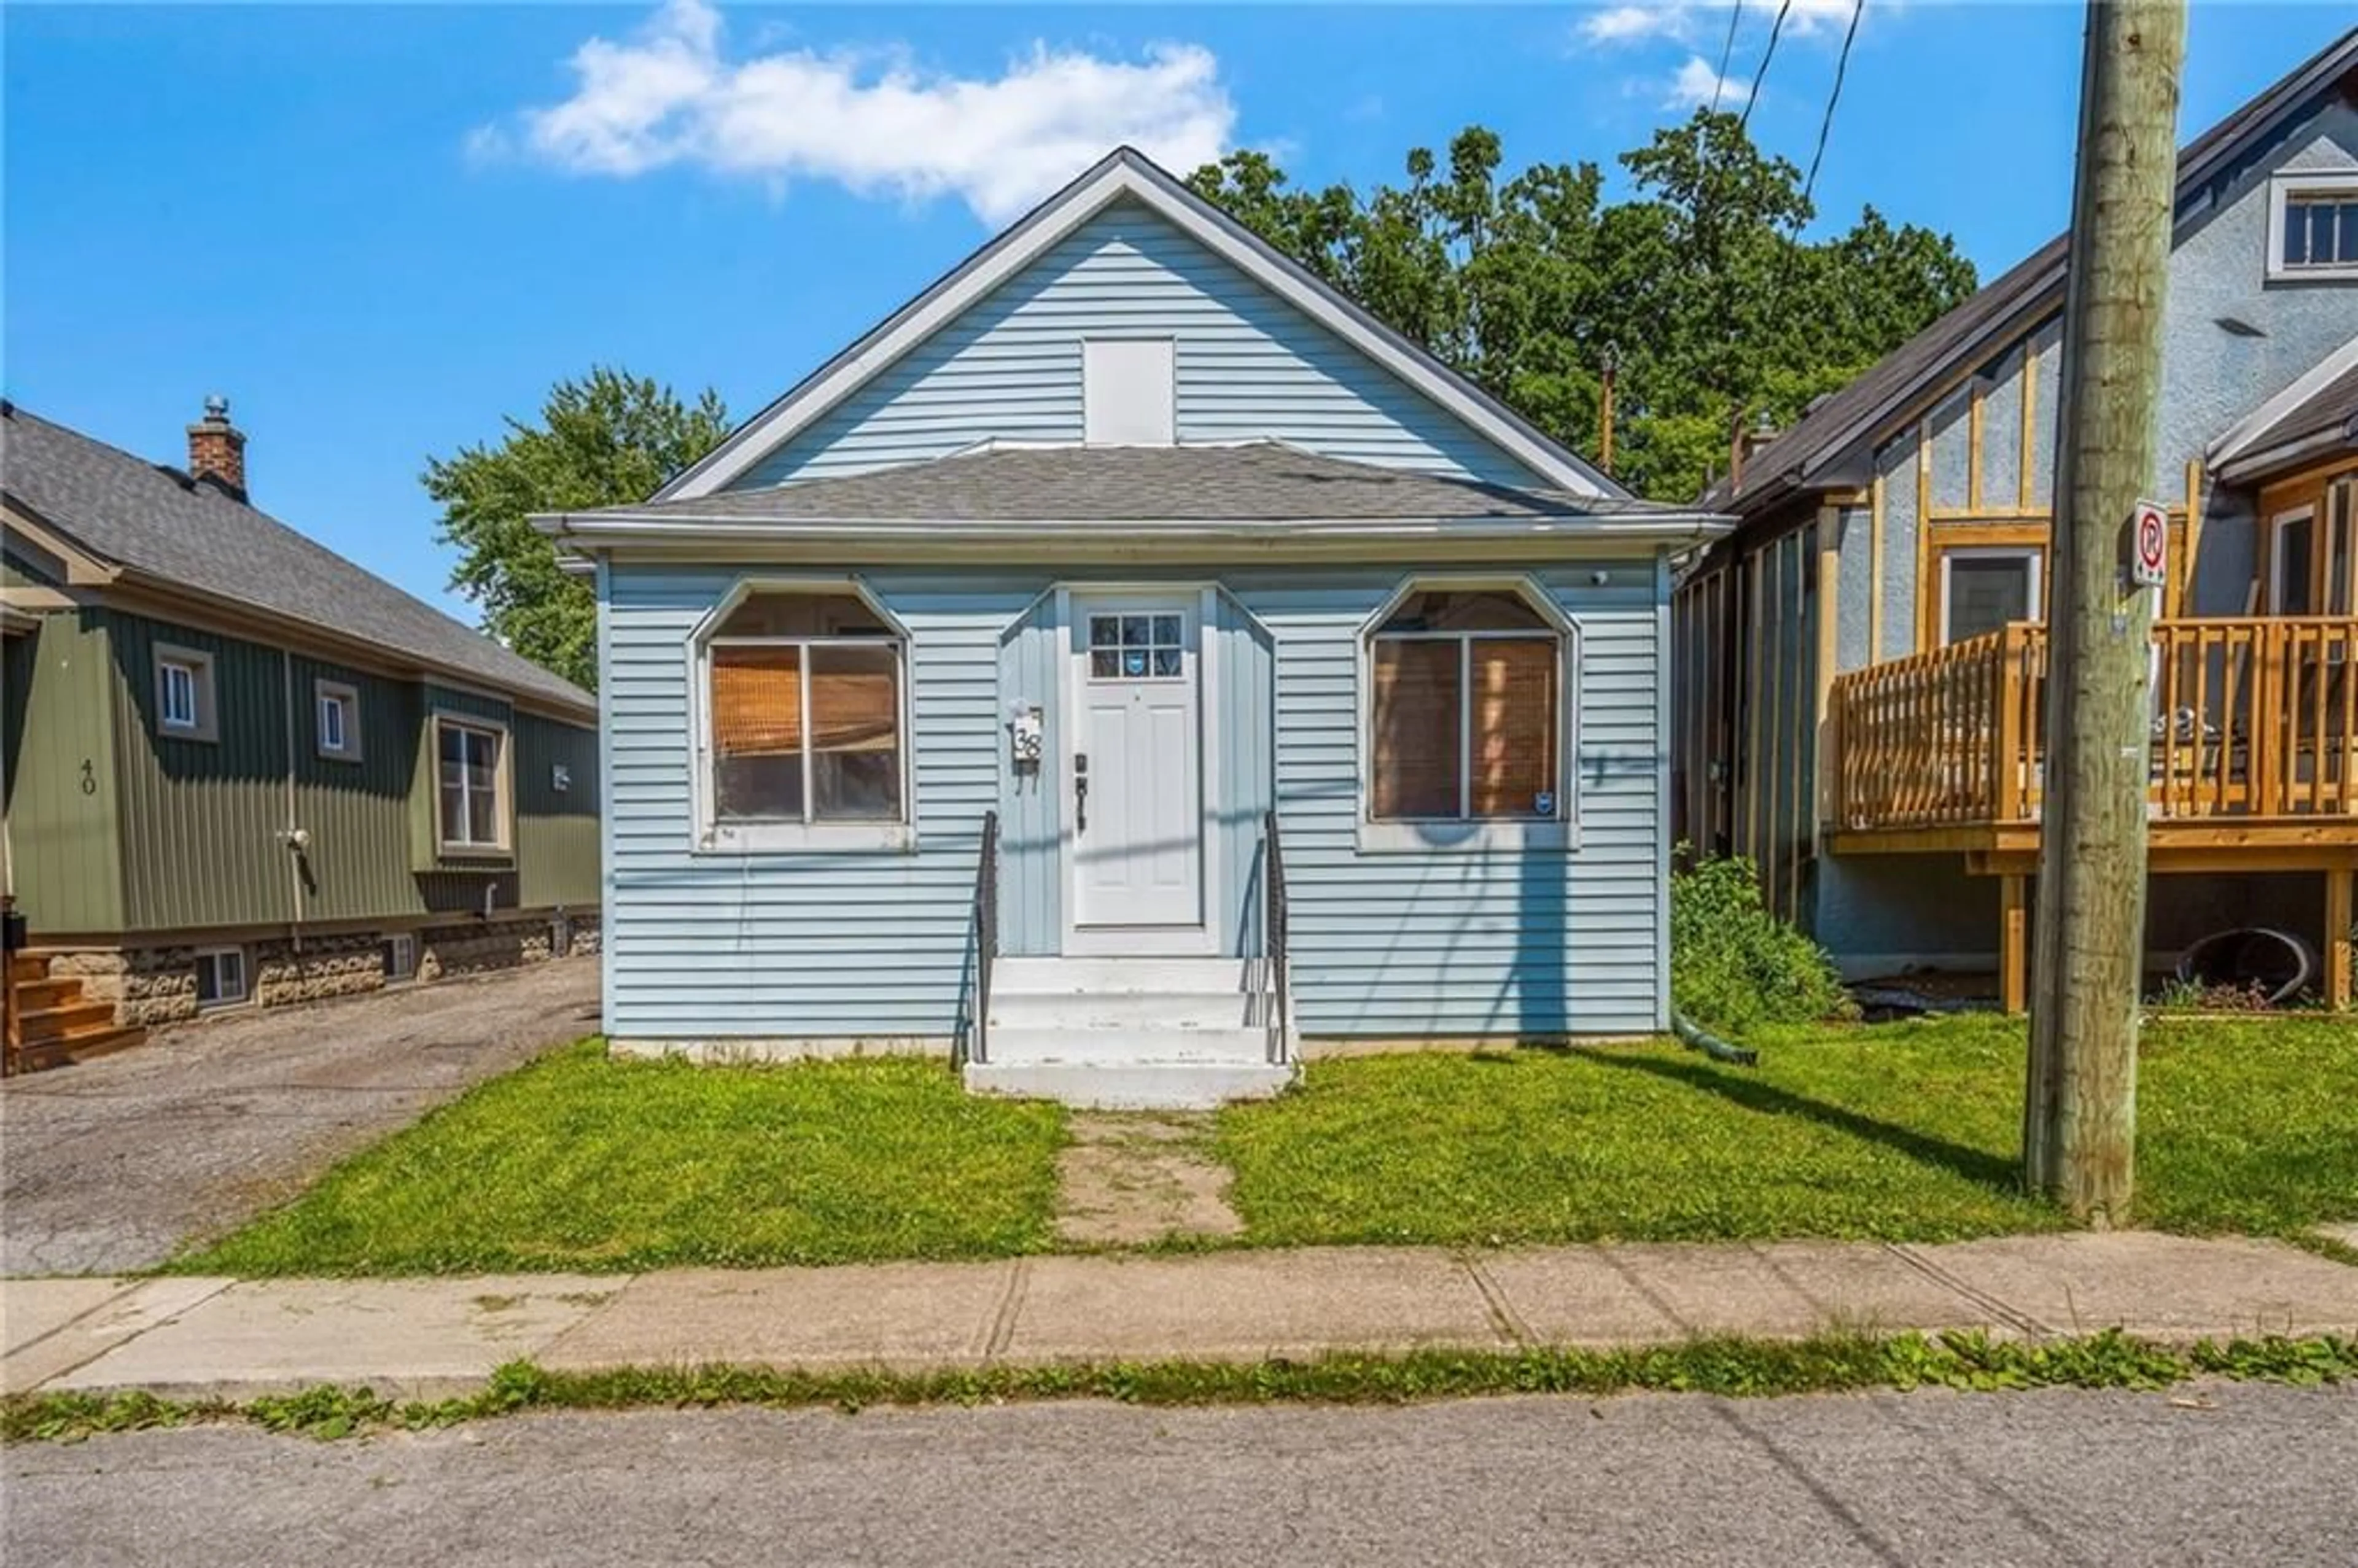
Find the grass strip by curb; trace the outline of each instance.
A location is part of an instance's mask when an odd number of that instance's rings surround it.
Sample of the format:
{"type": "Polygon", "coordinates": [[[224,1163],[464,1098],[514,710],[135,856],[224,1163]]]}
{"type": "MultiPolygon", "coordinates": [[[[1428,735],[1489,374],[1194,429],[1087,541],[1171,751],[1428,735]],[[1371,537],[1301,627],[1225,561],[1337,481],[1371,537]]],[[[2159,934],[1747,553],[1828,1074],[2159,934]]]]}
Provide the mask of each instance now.
{"type": "Polygon", "coordinates": [[[1796,1342],[1712,1337],[1668,1346],[1623,1350],[1429,1351],[1233,1364],[1182,1361],[990,1368],[916,1373],[784,1371],[722,1366],[562,1374],[521,1360],[500,1368],[480,1393],[441,1401],[394,1401],[364,1389],[330,1386],[244,1402],[171,1402],[145,1393],[19,1395],[0,1403],[0,1442],[72,1441],[98,1433],[236,1421],[327,1440],[379,1431],[416,1430],[538,1410],[609,1411],[652,1408],[930,1406],[1090,1398],[1155,1406],[1299,1402],[1385,1404],[1520,1392],[1599,1395],[1648,1391],[1763,1397],[1873,1390],[2159,1389],[2201,1377],[2309,1386],[2358,1380],[2358,1340],[2331,1336],[2161,1345],[2110,1330],[2091,1336],[2034,1344],[1970,1333],[1825,1336],[1796,1342]]]}

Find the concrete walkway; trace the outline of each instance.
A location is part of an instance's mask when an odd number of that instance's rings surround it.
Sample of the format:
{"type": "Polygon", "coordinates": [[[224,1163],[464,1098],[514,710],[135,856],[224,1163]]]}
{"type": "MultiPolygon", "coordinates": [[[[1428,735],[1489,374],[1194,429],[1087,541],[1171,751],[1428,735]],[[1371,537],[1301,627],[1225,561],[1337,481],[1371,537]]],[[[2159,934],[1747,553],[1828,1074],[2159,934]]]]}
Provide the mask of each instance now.
{"type": "Polygon", "coordinates": [[[2119,1327],[2156,1339],[2358,1331],[2358,1270],[2278,1243],[2125,1233],[2002,1238],[1936,1247],[1817,1243],[1581,1248],[1469,1253],[1415,1249],[1246,1250],[1192,1256],[1059,1256],[973,1264],[891,1264],[823,1269],[385,1281],[28,1280],[0,1281],[0,1383],[7,1390],[144,1389],[175,1396],[243,1398],[329,1382],[372,1385],[380,1394],[434,1398],[476,1388],[498,1364],[523,1357],[556,1370],[719,1363],[801,1368],[943,1367],[1180,1358],[1232,1360],[1430,1346],[1505,1351],[1531,1346],[1645,1346],[1715,1334],[1797,1338],[1825,1330],[1977,1329],[2036,1339],[2119,1327]]]}

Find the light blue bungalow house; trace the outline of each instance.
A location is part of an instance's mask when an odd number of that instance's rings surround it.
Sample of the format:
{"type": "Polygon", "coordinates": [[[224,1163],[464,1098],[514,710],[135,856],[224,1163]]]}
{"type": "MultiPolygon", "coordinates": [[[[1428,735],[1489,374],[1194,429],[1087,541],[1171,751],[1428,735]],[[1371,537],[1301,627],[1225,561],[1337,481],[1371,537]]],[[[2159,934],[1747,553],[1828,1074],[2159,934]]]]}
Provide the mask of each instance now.
{"type": "Polygon", "coordinates": [[[1104,1105],[1195,1105],[1282,1087],[1301,1053],[1358,1044],[1636,1034],[1666,1026],[1670,557],[1718,535],[1710,514],[1642,503],[1271,249],[1133,150],[1109,156],[789,391],[645,504],[540,520],[596,576],[605,765],[605,1027],[617,1050],[733,1056],[900,1048],[958,1052],[970,1087],[1104,1105]]]}

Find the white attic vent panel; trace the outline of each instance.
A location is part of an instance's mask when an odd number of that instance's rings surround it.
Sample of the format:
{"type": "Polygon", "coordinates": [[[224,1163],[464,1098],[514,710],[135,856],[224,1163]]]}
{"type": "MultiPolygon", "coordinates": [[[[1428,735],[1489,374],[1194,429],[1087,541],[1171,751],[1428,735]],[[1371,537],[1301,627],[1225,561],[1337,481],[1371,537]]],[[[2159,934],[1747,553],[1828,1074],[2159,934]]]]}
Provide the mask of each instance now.
{"type": "Polygon", "coordinates": [[[1174,341],[1161,340],[1084,340],[1083,346],[1085,440],[1091,446],[1172,446],[1175,440],[1175,377],[1174,341]]]}

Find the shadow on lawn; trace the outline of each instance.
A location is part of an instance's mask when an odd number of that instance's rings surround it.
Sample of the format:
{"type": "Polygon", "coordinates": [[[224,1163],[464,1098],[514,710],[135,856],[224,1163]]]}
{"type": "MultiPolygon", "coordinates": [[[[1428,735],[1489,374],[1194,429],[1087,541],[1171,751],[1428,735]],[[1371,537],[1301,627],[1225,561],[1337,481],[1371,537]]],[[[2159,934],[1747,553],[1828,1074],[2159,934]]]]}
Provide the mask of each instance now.
{"type": "Polygon", "coordinates": [[[2019,1170],[2013,1162],[1974,1148],[1791,1092],[1758,1079],[1715,1069],[1700,1063],[1603,1052],[1588,1054],[1586,1059],[1609,1068],[1643,1072],[1725,1098],[1746,1108],[1771,1115],[1800,1116],[1843,1133],[1887,1146],[1920,1162],[1944,1168],[1966,1179],[2012,1195],[2022,1195],[2019,1170]]]}

